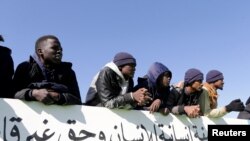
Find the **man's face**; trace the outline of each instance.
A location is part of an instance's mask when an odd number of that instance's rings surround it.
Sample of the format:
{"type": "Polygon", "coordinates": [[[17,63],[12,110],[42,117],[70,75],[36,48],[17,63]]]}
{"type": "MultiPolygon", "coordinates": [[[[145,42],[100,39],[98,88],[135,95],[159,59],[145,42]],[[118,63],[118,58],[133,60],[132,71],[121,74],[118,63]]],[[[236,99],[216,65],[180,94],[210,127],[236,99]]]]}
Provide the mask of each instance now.
{"type": "Polygon", "coordinates": [[[163,75],[162,81],[162,85],[165,87],[169,87],[171,79],[172,78],[168,75],[163,75]]]}
{"type": "Polygon", "coordinates": [[[202,81],[200,79],[199,81],[195,81],[192,85],[191,87],[196,91],[201,91],[202,89],[202,81]]]}
{"type": "Polygon", "coordinates": [[[134,76],[134,74],[136,69],[134,68],[137,67],[133,64],[126,64],[128,65],[124,65],[121,69],[121,71],[125,78],[130,78],[128,77],[133,78],[134,76]]]}
{"type": "Polygon", "coordinates": [[[223,90],[224,82],[224,80],[219,80],[214,83],[214,84],[217,89],[223,90]]]}
{"type": "Polygon", "coordinates": [[[55,39],[48,39],[44,41],[41,44],[40,50],[39,53],[45,64],[57,64],[61,63],[62,55],[62,49],[59,42],[55,39]]]}

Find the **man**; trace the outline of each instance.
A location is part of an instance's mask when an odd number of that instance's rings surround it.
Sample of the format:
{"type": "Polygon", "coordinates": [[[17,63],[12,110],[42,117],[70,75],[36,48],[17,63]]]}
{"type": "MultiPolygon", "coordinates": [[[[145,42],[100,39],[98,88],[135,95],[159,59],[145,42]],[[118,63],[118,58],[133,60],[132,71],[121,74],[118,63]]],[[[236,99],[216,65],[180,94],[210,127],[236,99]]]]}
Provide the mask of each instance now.
{"type": "MultiPolygon", "coordinates": [[[[3,98],[13,98],[12,89],[12,77],[14,73],[14,65],[13,60],[11,54],[11,49],[8,48],[0,45],[0,90],[1,88],[0,97],[3,98]]],[[[3,42],[4,40],[2,36],[0,34],[0,42],[3,42]]]]}
{"type": "Polygon", "coordinates": [[[179,115],[185,114],[189,117],[194,118],[194,117],[198,117],[200,114],[199,98],[202,92],[202,88],[203,74],[201,71],[195,68],[190,68],[192,69],[188,69],[185,73],[184,80],[184,82],[180,82],[176,85],[172,86],[172,88],[169,96],[167,102],[167,106],[170,111],[174,114],[179,115]]]}
{"type": "Polygon", "coordinates": [[[133,87],[134,83],[133,82],[133,78],[135,71],[136,63],[136,59],[130,54],[126,52],[120,52],[115,55],[113,60],[105,65],[105,66],[94,78],[88,91],[86,99],[86,105],[95,106],[101,106],[109,108],[121,108],[130,109],[134,107],[138,104],[139,105],[143,105],[147,103],[151,99],[148,95],[147,89],[143,88],[140,89],[135,92],[132,92],[133,87]]]}
{"type": "Polygon", "coordinates": [[[207,73],[206,77],[206,81],[203,86],[203,93],[200,100],[201,105],[200,109],[201,108],[202,113],[206,116],[214,118],[223,116],[229,112],[234,111],[242,111],[244,110],[244,106],[240,99],[236,99],[231,102],[227,105],[223,107],[217,108],[218,95],[217,91],[218,89],[223,90],[224,82],[224,78],[223,73],[217,70],[211,70],[207,73]]]}
{"type": "Polygon", "coordinates": [[[41,37],[36,41],[35,48],[35,54],[30,57],[29,61],[26,61],[19,64],[15,72],[13,80],[14,84],[15,98],[22,99],[29,101],[37,101],[41,102],[45,104],[56,104],[60,105],[71,104],[81,104],[81,99],[78,84],[75,73],[72,69],[72,64],[68,62],[61,62],[62,56],[62,49],[61,44],[59,40],[56,36],[50,35],[46,35],[41,37]]]}
{"type": "Polygon", "coordinates": [[[154,62],[150,67],[147,73],[144,77],[139,77],[138,79],[138,83],[135,87],[134,89],[137,90],[140,88],[145,88],[149,90],[150,96],[153,100],[153,101],[145,105],[136,107],[136,109],[141,110],[149,110],[151,114],[152,113],[155,112],[159,112],[163,114],[163,115],[167,115],[169,112],[168,108],[167,108],[165,103],[166,103],[168,96],[170,92],[170,82],[172,77],[172,73],[166,66],[159,62],[154,62]]]}
{"type": "Polygon", "coordinates": [[[239,119],[245,119],[250,120],[250,97],[249,97],[246,102],[245,105],[245,109],[243,111],[239,112],[238,116],[236,117],[239,119]]]}

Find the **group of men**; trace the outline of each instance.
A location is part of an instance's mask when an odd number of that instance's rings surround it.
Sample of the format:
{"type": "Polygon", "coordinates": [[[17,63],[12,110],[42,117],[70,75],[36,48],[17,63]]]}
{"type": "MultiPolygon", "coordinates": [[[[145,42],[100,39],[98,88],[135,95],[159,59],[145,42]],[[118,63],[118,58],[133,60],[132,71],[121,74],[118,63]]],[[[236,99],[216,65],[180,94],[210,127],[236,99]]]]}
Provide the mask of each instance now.
{"type": "MultiPolygon", "coordinates": [[[[1,98],[15,98],[30,101],[38,101],[48,105],[52,104],[63,105],[69,105],[76,104],[80,105],[99,106],[110,108],[122,108],[140,110],[147,110],[151,113],[155,112],[159,112],[165,115],[172,113],[178,115],[185,114],[189,117],[194,118],[199,116],[220,117],[231,111],[236,111],[240,112],[238,118],[249,118],[249,113],[250,99],[246,105],[246,109],[241,99],[235,99],[227,105],[223,107],[217,107],[218,96],[217,89],[223,89],[224,81],[223,73],[217,70],[212,70],[207,73],[205,83],[203,83],[203,74],[199,69],[193,68],[187,70],[184,77],[184,81],[179,82],[178,84],[170,85],[172,73],[165,65],[160,62],[154,62],[150,67],[146,75],[138,78],[136,86],[133,81],[136,65],[136,59],[130,54],[126,52],[120,52],[115,55],[112,61],[108,63],[94,76],[87,94],[85,103],[81,101],[80,93],[76,76],[74,71],[70,62],[62,62],[62,47],[58,38],[53,35],[45,35],[36,40],[35,46],[35,53],[30,56],[29,60],[23,62],[18,65],[15,72],[10,48],[0,46],[0,62],[1,98]],[[245,115],[248,113],[248,117],[245,115]]],[[[4,41],[1,35],[0,41],[4,41]]]]}

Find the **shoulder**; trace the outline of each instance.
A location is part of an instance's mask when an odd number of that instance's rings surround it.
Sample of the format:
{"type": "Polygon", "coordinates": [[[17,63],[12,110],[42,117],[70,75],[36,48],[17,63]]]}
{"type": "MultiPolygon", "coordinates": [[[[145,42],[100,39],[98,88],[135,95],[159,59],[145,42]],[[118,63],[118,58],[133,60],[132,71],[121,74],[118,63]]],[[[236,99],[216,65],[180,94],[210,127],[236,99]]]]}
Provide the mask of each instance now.
{"type": "Polygon", "coordinates": [[[67,72],[74,72],[73,68],[71,67],[73,66],[71,62],[61,62],[60,65],[59,65],[55,68],[60,71],[67,72]]]}
{"type": "Polygon", "coordinates": [[[0,54],[3,55],[1,54],[11,55],[11,49],[8,48],[4,46],[0,46],[0,54]]]}
{"type": "Polygon", "coordinates": [[[110,74],[116,74],[112,69],[108,67],[105,67],[100,70],[100,75],[104,75],[105,73],[105,75],[110,74]]]}
{"type": "Polygon", "coordinates": [[[137,80],[138,85],[139,84],[143,83],[147,83],[148,79],[145,75],[144,77],[138,77],[137,80]]]}
{"type": "Polygon", "coordinates": [[[19,65],[18,63],[17,69],[20,68],[25,68],[30,66],[30,62],[28,61],[25,61],[21,62],[19,65]]]}
{"type": "Polygon", "coordinates": [[[184,81],[181,81],[175,84],[171,85],[171,90],[172,92],[181,94],[184,88],[184,81]]]}
{"type": "Polygon", "coordinates": [[[72,68],[73,64],[70,62],[61,62],[60,67],[67,68],[72,68]]]}

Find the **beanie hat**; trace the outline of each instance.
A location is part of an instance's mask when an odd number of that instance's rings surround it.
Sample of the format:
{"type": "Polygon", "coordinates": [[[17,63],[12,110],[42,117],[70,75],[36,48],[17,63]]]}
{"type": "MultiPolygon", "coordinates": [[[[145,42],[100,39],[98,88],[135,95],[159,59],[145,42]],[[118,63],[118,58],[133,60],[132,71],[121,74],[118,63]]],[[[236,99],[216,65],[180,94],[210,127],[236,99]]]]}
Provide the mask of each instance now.
{"type": "Polygon", "coordinates": [[[219,71],[217,70],[211,70],[207,73],[206,78],[206,82],[210,83],[214,82],[218,80],[223,80],[224,78],[223,74],[219,71]]]}
{"type": "Polygon", "coordinates": [[[199,80],[203,81],[203,73],[199,70],[194,68],[190,68],[192,69],[187,70],[185,74],[184,81],[184,83],[185,85],[193,83],[195,81],[199,81],[199,80]]]}
{"type": "Polygon", "coordinates": [[[136,60],[131,54],[124,52],[120,52],[116,54],[113,60],[113,61],[118,67],[121,66],[128,64],[135,64],[136,66],[136,60]]]}

